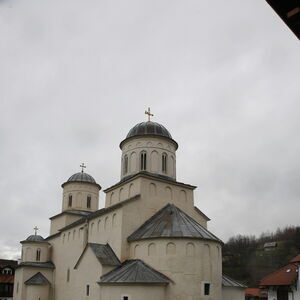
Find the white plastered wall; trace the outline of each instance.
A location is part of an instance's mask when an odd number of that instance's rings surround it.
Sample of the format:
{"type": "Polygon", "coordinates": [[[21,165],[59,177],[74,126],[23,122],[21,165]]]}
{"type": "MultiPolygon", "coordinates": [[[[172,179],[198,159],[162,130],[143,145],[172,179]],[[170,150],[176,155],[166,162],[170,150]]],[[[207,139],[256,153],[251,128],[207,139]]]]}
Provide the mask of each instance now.
{"type": "Polygon", "coordinates": [[[245,298],[245,290],[244,288],[236,287],[224,287],[223,285],[222,290],[222,300],[244,300],[245,298]]]}
{"type": "Polygon", "coordinates": [[[166,286],[151,286],[143,285],[145,286],[133,285],[120,285],[122,286],[114,285],[100,285],[101,295],[100,299],[111,300],[122,300],[124,296],[128,296],[130,300],[165,300],[167,299],[165,295],[166,291],[166,286]]]}
{"type": "Polygon", "coordinates": [[[167,299],[194,299],[192,300],[208,299],[221,300],[222,268],[222,262],[221,245],[215,242],[192,239],[179,238],[175,239],[167,239],[161,238],[159,239],[150,239],[132,242],[130,245],[130,254],[131,258],[140,259],[165,275],[175,282],[175,284],[170,284],[167,288],[167,299]],[[211,284],[211,296],[204,296],[203,287],[204,282],[211,284]]]}
{"type": "Polygon", "coordinates": [[[13,300],[31,300],[36,299],[31,296],[38,294],[36,293],[41,293],[41,300],[53,300],[53,297],[51,296],[53,287],[53,269],[39,268],[25,266],[27,267],[23,267],[17,268],[15,274],[13,300]],[[46,285],[47,289],[39,289],[38,286],[32,286],[26,285],[23,283],[29,279],[38,272],[41,272],[48,280],[51,284],[51,287],[47,286],[46,285]],[[45,298],[48,290],[49,294],[48,298],[45,298]],[[37,289],[33,288],[37,287],[37,289]]]}

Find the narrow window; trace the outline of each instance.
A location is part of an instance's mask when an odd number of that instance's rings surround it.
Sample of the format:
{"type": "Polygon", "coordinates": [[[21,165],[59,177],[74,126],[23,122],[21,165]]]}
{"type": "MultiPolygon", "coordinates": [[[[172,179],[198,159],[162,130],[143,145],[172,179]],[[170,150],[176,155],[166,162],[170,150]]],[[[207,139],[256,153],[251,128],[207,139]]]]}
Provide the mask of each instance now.
{"type": "Polygon", "coordinates": [[[91,196],[87,196],[87,208],[91,208],[91,196]]]}
{"type": "Polygon", "coordinates": [[[123,295],[122,300],[129,300],[129,297],[128,296],[124,296],[123,295]]]}
{"type": "Polygon", "coordinates": [[[86,295],[89,296],[90,292],[90,286],[88,285],[86,285],[86,295]]]}
{"type": "Polygon", "coordinates": [[[67,282],[71,281],[70,280],[70,269],[68,269],[67,272],[67,282]]]}
{"type": "Polygon", "coordinates": [[[37,249],[36,254],[36,261],[40,261],[41,250],[39,249],[37,249]]]}
{"type": "Polygon", "coordinates": [[[142,152],[140,156],[140,169],[142,170],[146,170],[147,165],[146,164],[147,160],[146,156],[146,152],[142,152]]]}
{"type": "Polygon", "coordinates": [[[162,155],[162,171],[163,173],[167,173],[167,155],[168,154],[164,153],[162,155]]]}
{"type": "Polygon", "coordinates": [[[72,207],[72,195],[69,195],[68,202],[68,207],[72,207]]]}
{"type": "Polygon", "coordinates": [[[124,161],[123,174],[126,174],[128,171],[128,157],[126,154],[124,157],[124,161]]]}
{"type": "Polygon", "coordinates": [[[204,286],[204,295],[206,296],[210,295],[210,283],[205,283],[204,286]]]}
{"type": "Polygon", "coordinates": [[[17,282],[16,292],[18,293],[19,289],[19,282],[17,282]]]}

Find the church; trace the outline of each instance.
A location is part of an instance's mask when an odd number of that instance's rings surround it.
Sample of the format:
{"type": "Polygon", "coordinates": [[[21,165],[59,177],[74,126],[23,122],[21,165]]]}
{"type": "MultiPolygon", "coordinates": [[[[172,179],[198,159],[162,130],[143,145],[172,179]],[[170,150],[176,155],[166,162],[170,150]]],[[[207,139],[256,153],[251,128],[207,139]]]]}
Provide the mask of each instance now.
{"type": "Polygon", "coordinates": [[[121,154],[121,177],[118,182],[105,189],[105,207],[99,210],[99,193],[101,186],[93,177],[84,171],[84,163],[81,171],[71,176],[62,186],[63,191],[61,211],[50,218],[50,235],[44,238],[36,233],[21,241],[22,247],[21,260],[15,273],[14,300],[160,300],[243,300],[245,286],[222,274],[222,241],[207,229],[207,223],[210,219],[198,208],[194,205],[194,192],[196,186],[176,181],[176,152],[178,145],[164,126],[150,120],[151,114],[148,109],[148,121],[135,125],[120,144],[121,154]]]}

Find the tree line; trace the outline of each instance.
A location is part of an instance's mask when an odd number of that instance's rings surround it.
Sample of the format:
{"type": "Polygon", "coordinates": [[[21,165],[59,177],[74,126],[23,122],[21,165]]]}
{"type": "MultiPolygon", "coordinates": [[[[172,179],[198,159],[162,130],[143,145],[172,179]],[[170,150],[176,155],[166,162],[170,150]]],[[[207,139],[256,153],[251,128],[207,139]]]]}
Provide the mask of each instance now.
{"type": "Polygon", "coordinates": [[[258,238],[254,236],[238,235],[230,238],[223,248],[223,273],[228,275],[244,283],[249,287],[253,287],[257,286],[262,278],[281,267],[289,263],[289,260],[298,254],[300,254],[300,227],[296,226],[289,226],[282,229],[278,228],[275,232],[263,232],[258,238]],[[265,243],[273,243],[271,247],[265,247],[265,243]]]}

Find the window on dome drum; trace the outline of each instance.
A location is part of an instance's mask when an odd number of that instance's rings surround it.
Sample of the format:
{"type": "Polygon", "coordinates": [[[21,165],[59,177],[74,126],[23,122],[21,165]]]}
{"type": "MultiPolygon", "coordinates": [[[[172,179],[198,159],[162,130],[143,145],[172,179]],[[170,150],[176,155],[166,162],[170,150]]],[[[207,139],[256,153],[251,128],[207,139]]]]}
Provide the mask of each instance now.
{"type": "Polygon", "coordinates": [[[72,195],[69,195],[68,202],[68,207],[71,207],[72,205],[72,195]]]}
{"type": "Polygon", "coordinates": [[[167,173],[167,155],[168,154],[164,153],[162,155],[162,171],[163,173],[167,173]]]}
{"type": "Polygon", "coordinates": [[[91,208],[91,196],[87,196],[87,208],[91,208]]]}
{"type": "Polygon", "coordinates": [[[90,286],[88,285],[86,285],[86,295],[89,296],[90,292],[90,286]]]}
{"type": "Polygon", "coordinates": [[[142,170],[146,170],[147,165],[146,164],[147,161],[146,152],[141,152],[140,157],[140,169],[142,170]]]}
{"type": "Polygon", "coordinates": [[[123,174],[126,174],[128,171],[128,157],[126,154],[124,157],[124,161],[123,174]]]}
{"type": "Polygon", "coordinates": [[[39,249],[37,249],[36,254],[36,261],[40,261],[41,250],[39,249]]]}

